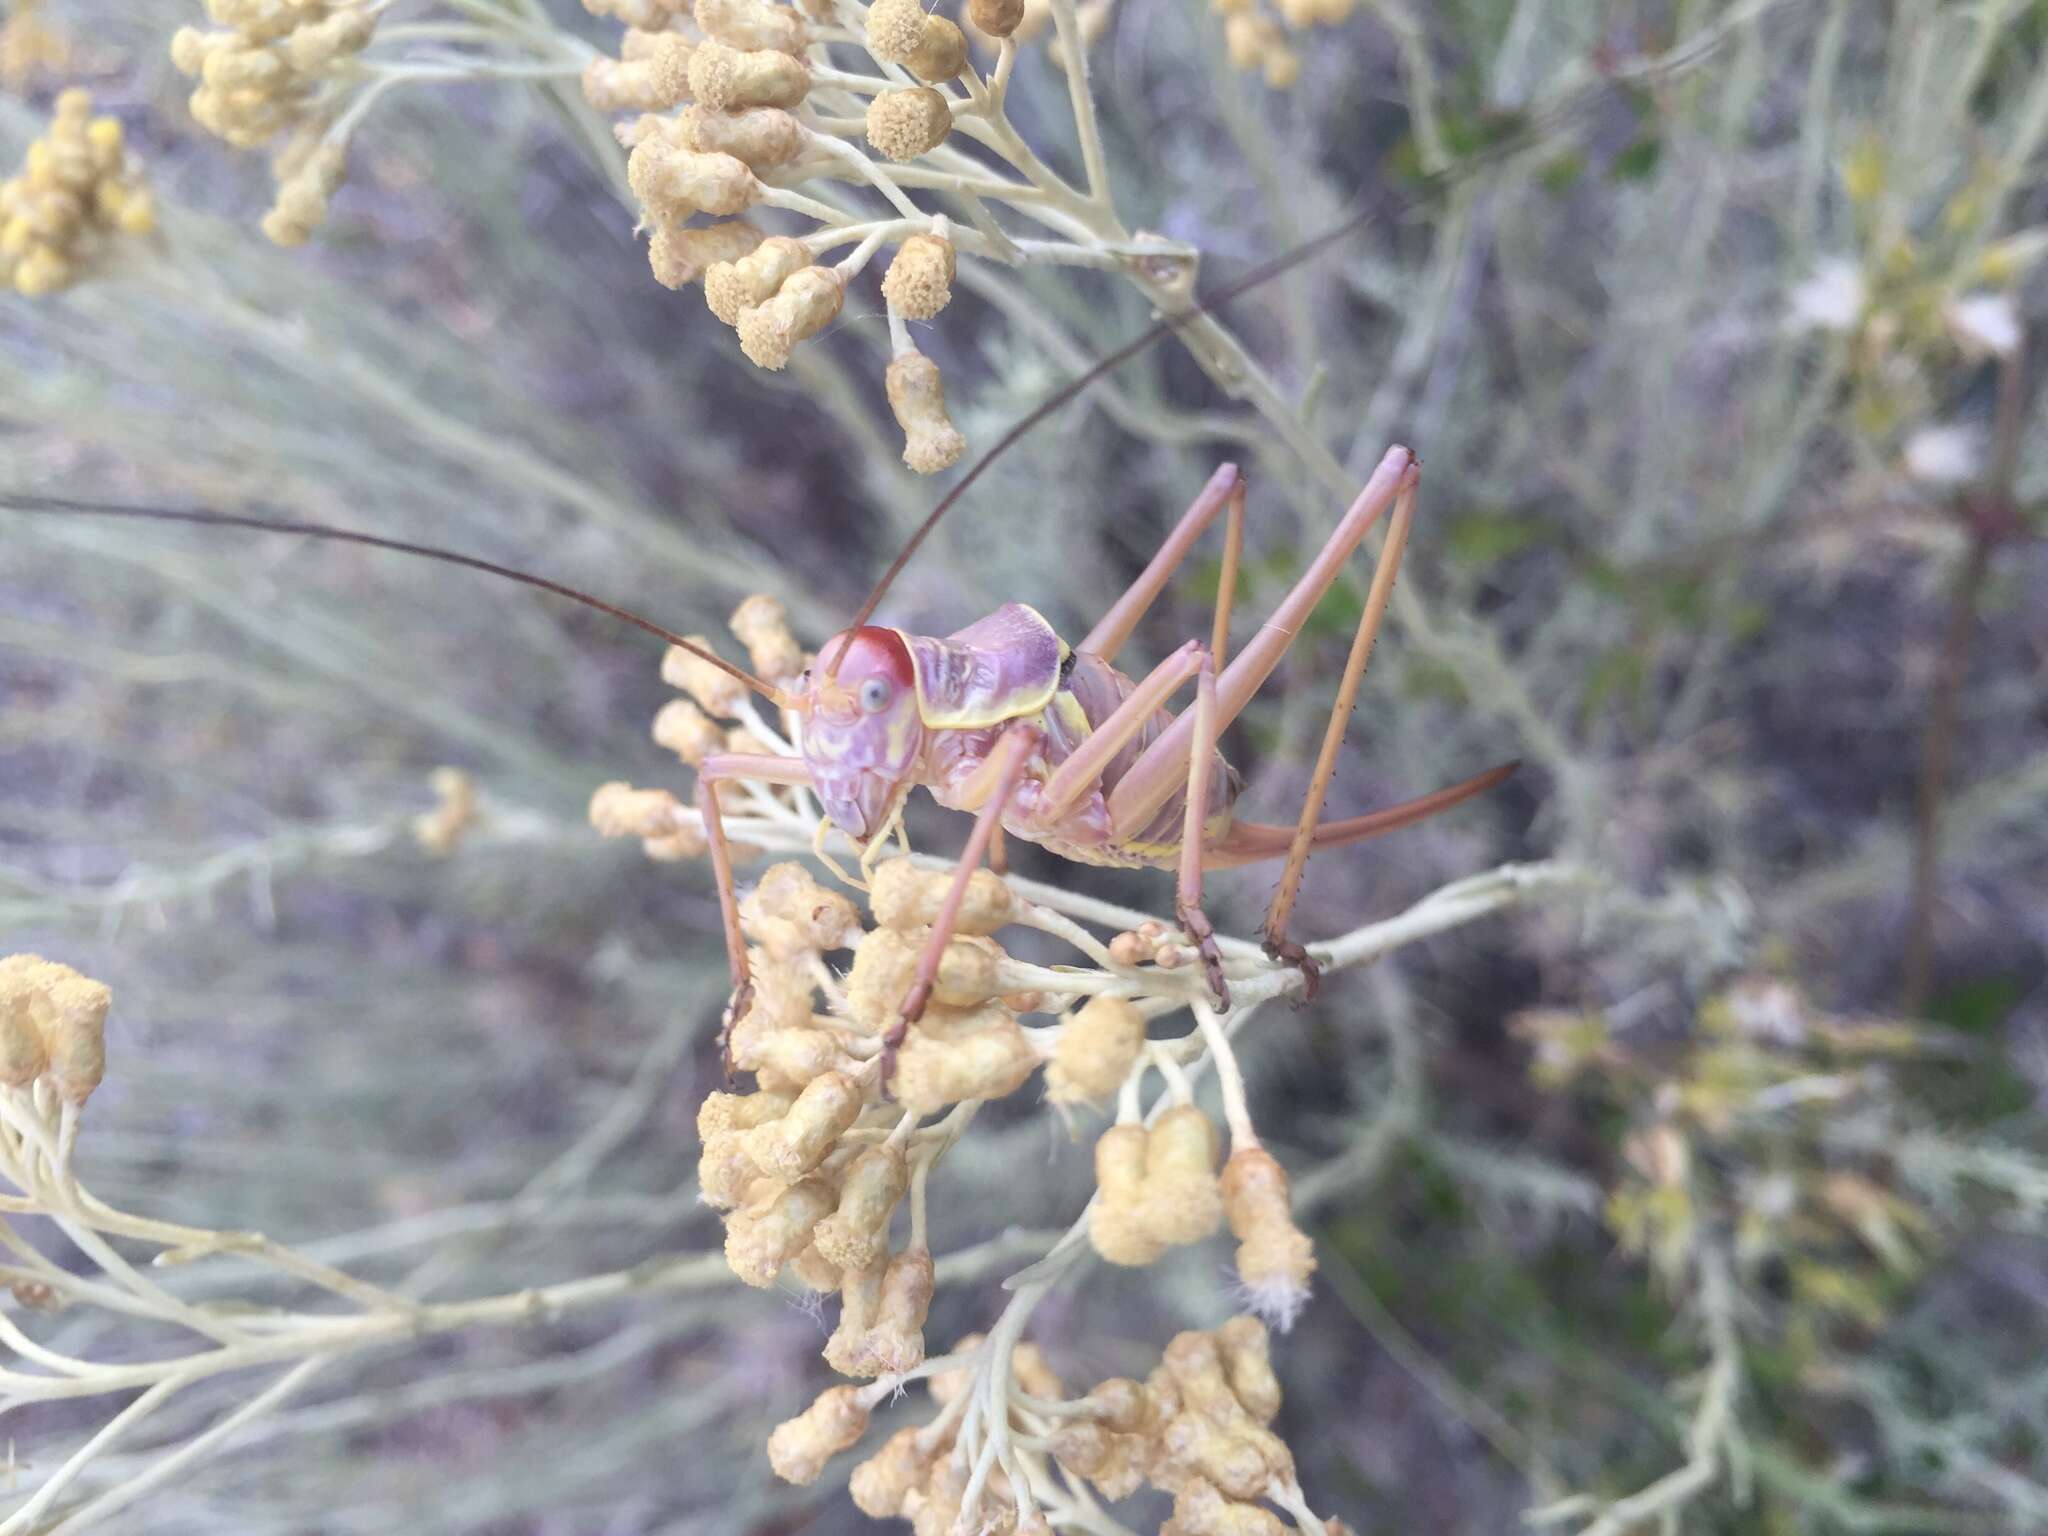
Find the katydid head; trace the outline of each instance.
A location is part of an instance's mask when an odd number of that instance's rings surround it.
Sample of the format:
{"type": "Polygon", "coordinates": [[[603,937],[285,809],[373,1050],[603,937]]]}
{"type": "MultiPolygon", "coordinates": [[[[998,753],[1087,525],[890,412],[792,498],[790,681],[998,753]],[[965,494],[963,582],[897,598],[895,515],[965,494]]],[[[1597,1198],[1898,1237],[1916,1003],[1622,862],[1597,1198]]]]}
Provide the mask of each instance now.
{"type": "Polygon", "coordinates": [[[910,784],[925,734],[919,707],[915,670],[904,638],[895,630],[869,626],[830,639],[819,656],[842,656],[835,670],[816,664],[803,678],[803,753],[824,810],[835,825],[860,844],[881,833],[910,784]]]}

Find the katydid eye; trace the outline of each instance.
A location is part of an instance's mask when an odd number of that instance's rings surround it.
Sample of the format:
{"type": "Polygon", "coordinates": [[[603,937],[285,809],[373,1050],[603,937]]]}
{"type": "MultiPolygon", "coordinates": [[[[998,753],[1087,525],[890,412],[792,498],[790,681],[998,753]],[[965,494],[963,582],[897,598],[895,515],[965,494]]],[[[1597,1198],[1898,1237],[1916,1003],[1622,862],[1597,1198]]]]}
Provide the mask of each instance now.
{"type": "Polygon", "coordinates": [[[872,677],[862,683],[859,694],[859,703],[864,712],[872,714],[880,712],[889,704],[893,693],[892,685],[886,678],[872,677]]]}

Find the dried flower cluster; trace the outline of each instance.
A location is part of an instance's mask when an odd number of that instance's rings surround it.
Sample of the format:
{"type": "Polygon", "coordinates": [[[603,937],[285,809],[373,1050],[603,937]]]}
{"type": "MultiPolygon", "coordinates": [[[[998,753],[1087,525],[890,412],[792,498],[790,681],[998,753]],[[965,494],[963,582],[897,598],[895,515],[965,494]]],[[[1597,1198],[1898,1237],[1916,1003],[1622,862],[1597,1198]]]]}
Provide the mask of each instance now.
{"type": "MultiPolygon", "coordinates": [[[[1007,1362],[1006,1429],[1042,1448],[1018,1453],[1021,1482],[999,1466],[981,1482],[954,1450],[978,1382],[973,1370],[955,1369],[931,1375],[929,1387],[938,1412],[927,1424],[900,1429],[851,1473],[849,1488],[856,1505],[871,1518],[904,1518],[917,1536],[944,1536],[965,1528],[1048,1531],[1064,1521],[1048,1517],[1032,1489],[1057,1485],[1043,1459],[1112,1502],[1149,1487],[1173,1495],[1173,1510],[1161,1536],[1279,1536],[1290,1527],[1258,1501],[1269,1499],[1288,1512],[1293,1529],[1339,1534],[1345,1527],[1307,1514],[1289,1449],[1268,1427],[1281,1405],[1281,1390],[1270,1363],[1268,1330],[1256,1318],[1240,1315],[1212,1332],[1189,1331],[1174,1337],[1146,1382],[1112,1377],[1073,1400],[1035,1346],[1016,1345],[1007,1362]]],[[[777,1471],[808,1482],[826,1457],[851,1447],[866,1429],[868,1395],[838,1387],[775,1432],[784,1449],[777,1471]]],[[[951,1358],[971,1358],[987,1349],[976,1334],[958,1342],[951,1358]]]]}
{"type": "Polygon", "coordinates": [[[444,857],[454,853],[478,820],[475,783],[471,776],[459,768],[444,766],[434,770],[429,781],[438,801],[432,809],[413,818],[412,829],[415,841],[429,852],[444,857]]]}
{"type": "Polygon", "coordinates": [[[100,254],[113,235],[145,235],[155,229],[155,205],[151,192],[127,152],[121,123],[111,116],[93,117],[89,93],[75,88],[60,93],[49,128],[29,146],[21,172],[0,185],[0,283],[26,296],[41,296],[69,286],[100,254]]]}
{"type": "Polygon", "coordinates": [[[0,83],[20,91],[39,73],[61,73],[71,62],[73,50],[69,39],[44,17],[42,0],[14,0],[0,26],[0,83]]]}
{"type": "Polygon", "coordinates": [[[1356,9],[1356,0],[1276,0],[1270,7],[1257,0],[1211,0],[1211,8],[1224,18],[1225,45],[1231,65],[1240,71],[1259,71],[1270,88],[1285,90],[1299,81],[1302,63],[1299,45],[1314,28],[1335,26],[1349,19],[1356,9]]]}
{"type": "Polygon", "coordinates": [[[335,128],[341,100],[354,86],[348,66],[373,40],[380,8],[363,0],[342,4],[312,0],[208,0],[214,31],[184,26],[174,35],[170,55],[176,68],[199,83],[188,101],[194,118],[206,130],[238,148],[259,148],[285,138],[271,161],[277,184],[276,198],[261,227],[278,245],[302,245],[326,219],[328,203],[345,175],[345,131],[335,128]]]}
{"type": "MultiPolygon", "coordinates": [[[[764,0],[585,0],[589,9],[627,24],[617,56],[596,59],[583,74],[586,98],[601,111],[637,114],[618,128],[658,280],[673,288],[701,280],[711,312],[736,331],[744,355],[773,371],[842,316],[850,287],[882,251],[894,248],[880,286],[892,342],[884,395],[905,436],[904,461],[921,474],[956,464],[967,446],[948,414],[938,366],[912,343],[908,325],[934,319],[950,301],[961,251],[1012,265],[1033,260],[1113,267],[1154,252],[1189,253],[1124,233],[1107,204],[1098,156],[1090,154],[1088,189],[1071,187],[1040,162],[1005,116],[1005,95],[1019,40],[1034,29],[1023,0],[972,0],[963,19],[997,54],[986,76],[970,61],[967,31],[917,0],[878,0],[868,8],[822,0],[797,8],[764,0]],[[973,229],[957,231],[947,215],[915,200],[924,191],[973,216],[973,229]],[[868,69],[855,72],[835,63],[834,46],[859,49],[868,69]],[[779,215],[807,233],[774,233],[761,219],[779,215]],[[1014,234],[991,217],[991,207],[1010,210],[1021,226],[1014,234]]],[[[1094,139],[1092,110],[1082,93],[1075,108],[1085,141],[1094,139]]]]}
{"type": "MultiPolygon", "coordinates": [[[[744,1283],[839,1295],[838,1320],[821,1353],[833,1371],[873,1386],[834,1386],[774,1433],[768,1453],[779,1476],[807,1483],[866,1433],[870,1413],[908,1377],[931,1375],[942,1414],[929,1427],[900,1433],[854,1475],[854,1497],[871,1514],[903,1515],[920,1532],[1061,1527],[1072,1501],[1044,1457],[1113,1500],[1149,1485],[1173,1495],[1179,1536],[1281,1530],[1260,1499],[1275,1500],[1308,1530],[1290,1455],[1266,1427],[1278,1405],[1263,1319],[1287,1326],[1307,1296],[1316,1255],[1294,1218],[1285,1172],[1255,1135],[1229,1036],[1245,1012],[1298,981],[1247,945],[1232,950],[1234,1012],[1214,1012],[1198,967],[1184,965],[1185,936],[1137,919],[1109,943],[988,870],[973,873],[928,1006],[893,1054],[884,1048],[953,880],[952,870],[874,851],[865,863],[864,908],[793,861],[770,864],[738,905],[752,976],[752,1002],[731,1026],[730,1062],[752,1085],[708,1096],[700,1111],[700,1197],[725,1216],[725,1264],[744,1283]],[[929,1361],[923,1332],[937,1282],[927,1192],[944,1186],[940,1166],[986,1102],[1022,1093],[1043,1068],[1045,1099],[1063,1119],[1091,1105],[1115,1114],[1094,1145],[1097,1192],[1059,1251],[1062,1268],[1088,1252],[1125,1267],[1231,1232],[1240,1294],[1258,1315],[1177,1339],[1148,1385],[1113,1381],[1073,1404],[1030,1346],[972,1339],[929,1361]],[[1076,947],[1088,964],[1050,968],[1013,957],[998,935],[1031,927],[1076,947]],[[1216,1071],[1230,1144],[1192,1094],[1197,1073],[1216,1071]],[[1153,1039],[1149,1019],[1192,1009],[1196,1028],[1177,1038],[1153,1039]],[[1164,1087],[1147,1108],[1144,1089],[1156,1072],[1164,1087]],[[998,1398],[1010,1403],[1007,1431],[993,1413],[998,1398]]],[[[654,736],[690,764],[725,749],[790,754],[798,718],[763,721],[743,685],[697,656],[672,648],[662,675],[687,694],[659,711],[654,736]]],[[[697,853],[706,845],[698,813],[670,790],[608,784],[592,798],[591,821],[606,835],[639,837],[659,860],[697,853]]],[[[732,781],[717,786],[729,837],[759,847],[810,850],[819,818],[802,789],[732,781]]],[[[778,605],[756,596],[732,617],[757,672],[787,680],[806,660],[778,605]]]]}

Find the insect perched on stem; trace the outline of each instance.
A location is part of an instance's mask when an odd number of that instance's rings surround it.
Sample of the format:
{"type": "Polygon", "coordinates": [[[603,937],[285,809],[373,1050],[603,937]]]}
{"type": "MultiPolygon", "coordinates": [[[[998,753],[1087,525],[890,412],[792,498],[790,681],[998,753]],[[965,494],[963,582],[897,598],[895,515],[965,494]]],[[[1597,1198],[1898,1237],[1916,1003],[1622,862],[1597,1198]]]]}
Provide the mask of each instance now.
{"type": "MultiPolygon", "coordinates": [[[[801,786],[815,793],[829,821],[865,850],[878,850],[915,786],[976,819],[906,995],[883,1041],[883,1073],[928,1002],[973,873],[1010,833],[1079,863],[1177,869],[1176,912],[1220,1005],[1229,999],[1220,950],[1201,903],[1206,870],[1285,858],[1263,931],[1268,956],[1301,968],[1312,997],[1317,969],[1288,929],[1308,855],[1409,826],[1501,783],[1514,762],[1374,813],[1323,824],[1320,809],[1412,525],[1421,467],[1408,448],[1390,447],[1315,558],[1240,654],[1225,654],[1246,511],[1246,479],[1232,464],[1217,469],[1139,577],[1079,643],[1069,646],[1033,608],[1014,602],[944,638],[869,623],[894,577],[943,515],[1003,450],[1089,383],[1189,318],[1165,318],[1061,388],[1010,430],[950,490],[892,564],[849,626],[828,641],[792,691],[757,677],[653,621],[550,579],[450,550],[333,527],[212,511],[112,505],[50,497],[15,498],[12,509],[132,517],[308,535],[404,552],[488,572],[578,601],[658,636],[744,683],[794,718],[799,756],[715,752],[700,762],[696,798],[712,861],[733,985],[724,1038],[749,1011],[753,993],[732,864],[715,789],[723,781],[801,786]],[[1388,525],[1306,798],[1294,827],[1240,821],[1233,810],[1244,781],[1216,749],[1222,731],[1246,709],[1351,556],[1384,517],[1388,525]],[[1190,640],[1138,679],[1114,665],[1127,640],[1219,513],[1226,525],[1222,578],[1210,637],[1190,640]],[[1192,683],[1193,703],[1176,716],[1165,706],[1192,683]]],[[[1222,296],[1255,287],[1367,221],[1355,218],[1247,275],[1222,296]]]]}

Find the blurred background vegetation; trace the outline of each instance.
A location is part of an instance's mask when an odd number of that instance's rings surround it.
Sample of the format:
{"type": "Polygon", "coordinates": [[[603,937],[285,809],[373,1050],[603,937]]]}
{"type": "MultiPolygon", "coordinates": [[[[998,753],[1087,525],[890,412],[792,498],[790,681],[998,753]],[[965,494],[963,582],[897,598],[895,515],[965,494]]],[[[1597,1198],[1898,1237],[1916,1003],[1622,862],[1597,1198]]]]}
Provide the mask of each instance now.
{"type": "MultiPolygon", "coordinates": [[[[1246,1058],[1261,1121],[1314,1217],[1325,1268],[1311,1309],[1276,1356],[1305,1487],[1358,1531],[1580,1530],[1631,1492],[1695,1469],[1664,1529],[1791,1532],[2048,1530],[2048,1165],[2036,1103],[2048,1071],[2048,572],[2036,258],[2048,244],[2048,7],[2030,0],[1370,4],[1300,40],[1301,77],[1284,91],[1231,67],[1220,19],[1187,0],[1116,0],[1090,56],[1115,187],[1129,222],[1199,246],[1210,288],[1363,207],[1374,224],[1223,312],[1323,447],[1354,472],[1398,439],[1426,464],[1405,612],[1377,653],[1331,806],[1344,815],[1521,755],[1523,774],[1485,804],[1312,869],[1303,926],[1331,935],[1499,861],[1557,855],[1590,872],[1585,894],[1434,940],[1260,1027],[1246,1058]]],[[[651,646],[587,613],[395,555],[0,510],[0,935],[112,984],[111,1071],[79,1149],[87,1182],[116,1205],[270,1236],[436,1298],[501,1292],[715,1243],[688,1179],[725,981],[708,878],[589,834],[581,808],[599,782],[678,783],[645,727],[662,697],[651,646]],[[453,858],[422,852],[409,833],[442,763],[474,775],[486,820],[453,858]]],[[[360,131],[329,223],[304,251],[264,243],[265,167],[195,130],[166,42],[197,4],[51,0],[35,14],[62,46],[0,92],[0,164],[14,165],[68,82],[120,118],[162,204],[161,234],[59,297],[0,299],[0,500],[46,494],[273,512],[439,542],[576,583],[689,632],[767,590],[813,644],[840,624],[937,492],[904,472],[878,380],[887,326],[859,297],[789,375],[755,371],[690,290],[654,285],[598,121],[566,93],[510,82],[394,92],[360,131]]],[[[815,1388],[816,1319],[738,1287],[376,1354],[341,1369],[127,1518],[155,1532],[845,1531],[864,1525],[838,1490],[773,1486],[759,1445],[815,1388]]],[[[1247,616],[1266,608],[1335,521],[1344,489],[1169,341],[1121,369],[987,475],[894,591],[895,621],[940,633],[1015,598],[1079,635],[1222,457],[1252,470],[1247,616]]],[[[1095,273],[996,270],[919,336],[977,448],[1150,314],[1140,295],[1095,273]]],[[[1040,1316],[1041,1342],[1074,1379],[1134,1366],[1229,1304],[1212,1255],[1137,1276],[1097,1273],[1040,1316]]],[[[1035,1114],[981,1127],[949,1168],[935,1243],[1066,1222],[1089,1188],[1086,1159],[1035,1114]]],[[[1363,565],[1232,740],[1255,816],[1292,819],[1362,591],[1363,565]]],[[[1063,76],[1037,51],[1017,67],[1015,115],[1049,160],[1071,166],[1063,76]]],[[[101,1464],[132,1469],[247,1395],[233,1380],[198,1389],[101,1464]]],[[[6,1416],[27,1487],[98,1419],[34,1403],[6,1416]]],[[[1213,560],[1147,622],[1147,655],[1206,630],[1213,560]]],[[[1215,881],[1219,926],[1248,929],[1267,892],[1257,873],[1215,881]]],[[[1158,880],[1068,871],[1061,878],[1163,909],[1158,880]]],[[[986,1324],[988,1299],[942,1291],[935,1338],[986,1324]]],[[[80,1314],[47,1337],[82,1349],[108,1321],[80,1314]]],[[[957,825],[913,821],[921,848],[951,849],[957,825]]],[[[557,6],[560,25],[607,43],[607,26],[557,6]]]]}

